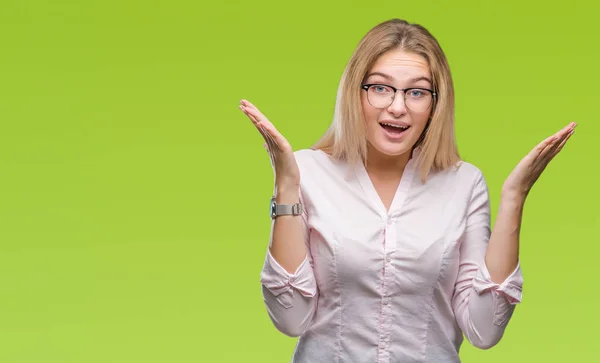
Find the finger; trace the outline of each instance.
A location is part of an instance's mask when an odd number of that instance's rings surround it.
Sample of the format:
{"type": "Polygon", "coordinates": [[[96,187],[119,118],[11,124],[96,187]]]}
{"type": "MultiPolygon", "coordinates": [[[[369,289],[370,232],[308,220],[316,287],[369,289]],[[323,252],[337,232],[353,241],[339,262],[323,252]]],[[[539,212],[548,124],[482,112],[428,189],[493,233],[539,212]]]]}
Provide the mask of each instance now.
{"type": "Polygon", "coordinates": [[[273,137],[270,137],[269,133],[263,126],[260,122],[255,114],[245,106],[240,106],[240,109],[244,112],[257,128],[266,141],[271,141],[269,140],[273,137]]]}
{"type": "Polygon", "coordinates": [[[553,157],[559,153],[570,138],[574,133],[574,130],[571,130],[566,136],[560,143],[556,148],[553,153],[553,157]]]}
{"type": "Polygon", "coordinates": [[[247,100],[243,100],[242,103],[244,106],[250,110],[252,110],[255,115],[261,120],[266,119],[266,117],[255,105],[248,101],[247,100]]]}
{"type": "Polygon", "coordinates": [[[272,136],[270,134],[257,120],[255,116],[250,114],[246,114],[251,120],[267,144],[270,144],[275,143],[272,136]]]}
{"type": "Polygon", "coordinates": [[[256,123],[255,125],[258,130],[263,137],[267,146],[268,150],[271,151],[274,147],[278,147],[278,145],[275,141],[269,130],[265,129],[265,127],[260,123],[256,123]]]}
{"type": "Polygon", "coordinates": [[[274,168],[275,164],[275,159],[274,154],[276,154],[271,151],[271,148],[267,142],[263,145],[265,145],[265,148],[269,157],[270,162],[272,167],[274,168]]]}
{"type": "Polygon", "coordinates": [[[538,157],[544,154],[556,143],[558,139],[557,135],[552,135],[544,140],[535,147],[534,151],[536,155],[538,157]]]}
{"type": "Polygon", "coordinates": [[[243,99],[241,100],[240,101],[240,105],[247,107],[251,106],[250,105],[250,102],[248,100],[244,99],[243,99]]]}
{"type": "Polygon", "coordinates": [[[246,100],[243,100],[244,102],[245,107],[255,116],[257,120],[265,124],[274,129],[275,129],[274,125],[269,120],[255,105],[250,102],[246,100]]]}
{"type": "Polygon", "coordinates": [[[258,126],[267,137],[266,140],[271,149],[273,149],[273,147],[275,147],[279,148],[280,145],[279,145],[270,131],[264,127],[264,125],[259,123],[258,126]]]}
{"type": "Polygon", "coordinates": [[[275,166],[275,162],[277,159],[276,155],[278,153],[274,152],[274,148],[277,147],[275,142],[274,142],[272,137],[270,135],[267,130],[265,130],[261,125],[257,126],[262,130],[261,132],[265,137],[266,141],[264,145],[270,159],[271,165],[273,167],[275,166]]]}
{"type": "Polygon", "coordinates": [[[575,122],[571,122],[556,133],[546,139],[541,143],[540,143],[536,149],[538,157],[545,157],[549,153],[556,149],[569,134],[572,133],[577,124],[575,122]]]}
{"type": "Polygon", "coordinates": [[[575,122],[571,122],[560,130],[555,134],[556,137],[561,140],[565,137],[572,131],[573,131],[576,126],[576,124],[575,122]]]}
{"type": "MultiPolygon", "coordinates": [[[[268,119],[265,115],[260,112],[252,103],[246,100],[239,101],[241,102],[244,112],[253,116],[253,118],[256,122],[257,127],[260,125],[262,132],[265,136],[265,140],[272,146],[271,149],[274,149],[275,147],[280,150],[283,150],[282,146],[287,145],[287,141],[276,128],[268,119]]],[[[277,153],[273,153],[274,157],[277,158],[277,153]]]]}
{"type": "Polygon", "coordinates": [[[253,123],[263,138],[266,142],[266,144],[276,144],[273,139],[268,130],[266,130],[262,124],[257,120],[256,116],[249,112],[247,112],[247,110],[244,106],[240,106],[240,108],[247,116],[253,123]]]}
{"type": "Polygon", "coordinates": [[[282,150],[281,146],[272,136],[266,129],[265,132],[268,136],[267,149],[268,152],[271,159],[271,160],[273,167],[278,160],[279,160],[281,153],[280,153],[283,149],[282,150]]]}
{"type": "Polygon", "coordinates": [[[267,132],[270,137],[271,141],[279,147],[283,144],[284,140],[283,136],[279,133],[272,123],[268,121],[268,119],[258,111],[254,109],[248,107],[244,107],[245,112],[253,116],[254,120],[256,120],[256,124],[261,126],[263,130],[267,132]]]}
{"type": "Polygon", "coordinates": [[[251,107],[247,106],[240,106],[240,107],[246,114],[251,115],[254,121],[256,122],[265,123],[266,117],[263,115],[257,110],[251,107]]]}
{"type": "Polygon", "coordinates": [[[255,126],[261,134],[266,142],[267,146],[271,146],[271,149],[274,145],[275,146],[279,147],[279,144],[275,141],[275,137],[273,136],[273,132],[267,128],[265,126],[263,123],[257,120],[256,116],[251,113],[248,113],[248,116],[252,119],[255,126]]]}
{"type": "Polygon", "coordinates": [[[267,145],[268,147],[271,142],[271,138],[272,139],[269,134],[260,124],[257,124],[255,125],[260,134],[261,134],[267,145]]]}
{"type": "Polygon", "coordinates": [[[575,123],[571,123],[556,134],[556,140],[550,148],[542,154],[551,153],[553,157],[558,152],[574,132],[574,129],[576,125],[575,123]]]}
{"type": "Polygon", "coordinates": [[[257,118],[252,114],[248,112],[247,108],[244,106],[240,105],[239,108],[255,125],[258,121],[257,118]]]}
{"type": "Polygon", "coordinates": [[[541,166],[542,164],[544,169],[554,158],[562,149],[568,140],[572,135],[574,132],[574,130],[572,130],[557,142],[551,147],[550,147],[548,151],[544,153],[540,159],[541,159],[541,166]]]}
{"type": "Polygon", "coordinates": [[[240,103],[247,111],[254,115],[257,120],[266,124],[273,127],[274,128],[273,124],[268,119],[255,105],[250,102],[246,100],[242,100],[240,103]]]}
{"type": "Polygon", "coordinates": [[[255,126],[265,141],[263,145],[269,156],[272,168],[274,166],[275,158],[276,153],[272,152],[273,145],[277,145],[276,144],[270,134],[260,123],[255,120],[254,116],[248,114],[248,117],[252,119],[255,126]]]}

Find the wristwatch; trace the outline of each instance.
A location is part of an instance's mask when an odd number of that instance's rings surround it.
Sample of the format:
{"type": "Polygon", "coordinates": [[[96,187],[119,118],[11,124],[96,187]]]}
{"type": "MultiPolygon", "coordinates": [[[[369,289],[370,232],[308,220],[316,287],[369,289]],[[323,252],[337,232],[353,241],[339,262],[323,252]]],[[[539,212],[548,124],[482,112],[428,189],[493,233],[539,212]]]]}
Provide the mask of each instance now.
{"type": "Polygon", "coordinates": [[[277,204],[274,195],[271,199],[270,208],[270,213],[271,219],[275,219],[277,216],[286,215],[300,215],[303,211],[303,207],[301,203],[289,204],[277,204]]]}

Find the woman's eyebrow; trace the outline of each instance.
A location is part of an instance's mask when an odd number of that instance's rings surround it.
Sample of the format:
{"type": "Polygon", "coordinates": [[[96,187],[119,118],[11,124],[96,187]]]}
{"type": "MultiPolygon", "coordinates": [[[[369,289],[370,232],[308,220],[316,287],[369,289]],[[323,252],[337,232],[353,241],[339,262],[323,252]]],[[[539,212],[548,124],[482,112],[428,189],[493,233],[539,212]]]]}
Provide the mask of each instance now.
{"type": "Polygon", "coordinates": [[[384,73],[378,72],[372,72],[367,75],[366,79],[370,78],[372,76],[380,76],[387,79],[388,80],[393,80],[393,77],[384,73]]]}
{"type": "MultiPolygon", "coordinates": [[[[370,78],[372,76],[380,76],[388,80],[393,80],[395,79],[391,76],[381,72],[372,72],[367,75],[366,79],[370,78]]],[[[428,84],[433,84],[430,78],[426,76],[420,76],[408,80],[408,83],[415,83],[421,81],[426,81],[430,83],[428,84]]]]}
{"type": "Polygon", "coordinates": [[[415,83],[421,81],[426,81],[430,83],[428,84],[432,84],[432,82],[430,78],[425,76],[419,76],[421,77],[416,77],[409,80],[410,83],[415,83]]]}

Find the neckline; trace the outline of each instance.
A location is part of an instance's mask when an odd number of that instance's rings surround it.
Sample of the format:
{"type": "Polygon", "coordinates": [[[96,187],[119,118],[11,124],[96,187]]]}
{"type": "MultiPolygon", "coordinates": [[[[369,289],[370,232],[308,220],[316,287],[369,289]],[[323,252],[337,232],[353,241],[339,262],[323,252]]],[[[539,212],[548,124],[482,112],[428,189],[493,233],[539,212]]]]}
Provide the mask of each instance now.
{"type": "Polygon", "coordinates": [[[371,204],[382,218],[386,219],[398,212],[402,207],[407,197],[413,178],[416,173],[416,159],[420,152],[420,148],[415,148],[412,153],[411,157],[408,161],[405,167],[388,211],[376,190],[363,162],[359,161],[354,169],[360,184],[371,204]]]}

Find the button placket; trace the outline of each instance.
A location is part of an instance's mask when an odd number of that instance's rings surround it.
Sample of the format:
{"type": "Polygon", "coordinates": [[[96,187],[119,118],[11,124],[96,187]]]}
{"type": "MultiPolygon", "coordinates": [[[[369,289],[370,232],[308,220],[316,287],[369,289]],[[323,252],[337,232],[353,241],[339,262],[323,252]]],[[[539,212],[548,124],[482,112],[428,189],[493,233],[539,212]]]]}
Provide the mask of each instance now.
{"type": "Polygon", "coordinates": [[[388,215],[384,221],[383,229],[384,227],[383,255],[384,255],[382,268],[383,278],[381,289],[382,299],[381,298],[380,320],[379,343],[379,357],[378,362],[389,362],[389,343],[391,324],[391,310],[390,289],[393,284],[394,269],[391,263],[393,260],[391,256],[396,247],[396,234],[395,219],[388,215]]]}
{"type": "Polygon", "coordinates": [[[396,227],[394,217],[388,216],[384,226],[385,240],[385,252],[386,254],[392,251],[396,248],[396,227]]]}

